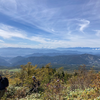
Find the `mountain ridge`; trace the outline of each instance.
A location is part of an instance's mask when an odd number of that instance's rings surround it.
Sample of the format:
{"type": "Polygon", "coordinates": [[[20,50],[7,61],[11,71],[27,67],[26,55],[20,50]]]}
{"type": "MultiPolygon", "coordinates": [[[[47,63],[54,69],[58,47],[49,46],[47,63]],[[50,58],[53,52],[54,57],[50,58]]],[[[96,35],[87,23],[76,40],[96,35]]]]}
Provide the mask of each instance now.
{"type": "MultiPolygon", "coordinates": [[[[42,65],[40,64],[44,65],[48,63],[55,64],[66,64],[64,65],[70,64],[68,65],[75,64],[83,64],[90,65],[88,64],[92,65],[95,64],[100,65],[100,56],[93,55],[89,54],[81,54],[77,55],[78,54],[74,55],[65,55],[51,56],[34,56],[26,57],[18,56],[11,59],[7,62],[6,60],[6,67],[8,62],[8,66],[15,66],[24,65],[28,63],[29,62],[30,62],[34,65],[38,64],[36,65],[42,65]]],[[[2,66],[3,64],[0,63],[2,66]]],[[[3,61],[5,61],[4,59],[3,61]]]]}

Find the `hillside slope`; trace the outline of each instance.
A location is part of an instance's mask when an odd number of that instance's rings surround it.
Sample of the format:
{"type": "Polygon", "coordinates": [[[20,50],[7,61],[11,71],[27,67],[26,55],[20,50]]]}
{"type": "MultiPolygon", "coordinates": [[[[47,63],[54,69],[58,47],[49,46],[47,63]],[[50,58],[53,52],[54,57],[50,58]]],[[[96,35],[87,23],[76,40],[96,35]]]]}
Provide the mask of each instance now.
{"type": "Polygon", "coordinates": [[[93,55],[87,54],[84,54],[80,55],[67,55],[53,56],[54,57],[49,56],[45,56],[35,57],[37,56],[29,57],[25,58],[20,56],[12,59],[15,59],[11,61],[13,62],[11,62],[13,66],[19,65],[26,64],[29,62],[30,62],[35,65],[35,64],[39,64],[37,65],[41,64],[45,64],[49,63],[54,64],[87,64],[85,65],[90,64],[100,64],[100,57],[93,55]]]}

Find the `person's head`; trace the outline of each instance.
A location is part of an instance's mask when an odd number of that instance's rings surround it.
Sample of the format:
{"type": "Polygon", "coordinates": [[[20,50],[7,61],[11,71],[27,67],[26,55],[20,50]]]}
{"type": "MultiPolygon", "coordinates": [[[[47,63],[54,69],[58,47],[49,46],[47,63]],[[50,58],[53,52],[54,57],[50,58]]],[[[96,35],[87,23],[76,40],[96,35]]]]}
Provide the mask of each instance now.
{"type": "Polygon", "coordinates": [[[59,80],[58,78],[57,82],[61,81],[59,80]]]}
{"type": "Polygon", "coordinates": [[[1,74],[0,76],[0,80],[2,78],[1,74]]]}
{"type": "Polygon", "coordinates": [[[32,76],[32,80],[36,80],[36,77],[34,76],[32,76]]]}

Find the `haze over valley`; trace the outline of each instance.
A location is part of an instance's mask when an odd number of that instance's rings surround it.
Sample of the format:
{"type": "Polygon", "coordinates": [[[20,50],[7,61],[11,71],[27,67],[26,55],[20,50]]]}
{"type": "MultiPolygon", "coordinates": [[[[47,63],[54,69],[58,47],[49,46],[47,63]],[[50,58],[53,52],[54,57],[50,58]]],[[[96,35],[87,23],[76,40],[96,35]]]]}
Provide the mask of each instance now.
{"type": "MultiPolygon", "coordinates": [[[[74,68],[76,68],[81,65],[84,64],[88,66],[90,67],[88,68],[95,66],[95,68],[99,70],[100,62],[100,49],[98,48],[91,48],[87,47],[85,48],[77,47],[75,48],[65,48],[49,49],[40,49],[24,48],[0,48],[0,66],[13,67],[19,67],[20,69],[20,65],[24,65],[28,63],[29,62],[30,62],[34,65],[38,65],[40,67],[44,66],[49,63],[51,63],[51,65],[55,68],[64,66],[63,67],[66,69],[70,67],[68,66],[72,66],[72,70],[74,65],[74,68]]],[[[71,70],[71,67],[70,68],[71,70]]]]}

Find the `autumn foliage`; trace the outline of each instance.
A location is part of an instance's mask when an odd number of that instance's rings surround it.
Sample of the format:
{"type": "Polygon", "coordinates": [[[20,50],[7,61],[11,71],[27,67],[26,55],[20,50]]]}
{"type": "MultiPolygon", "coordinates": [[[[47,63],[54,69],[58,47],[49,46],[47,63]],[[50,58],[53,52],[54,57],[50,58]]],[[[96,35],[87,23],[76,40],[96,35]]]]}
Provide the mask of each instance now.
{"type": "Polygon", "coordinates": [[[99,71],[97,74],[93,69],[93,68],[90,70],[86,70],[86,66],[84,65],[80,66],[79,69],[80,70],[75,70],[74,72],[70,74],[66,71],[63,70],[63,67],[61,67],[57,69],[52,68],[51,64],[47,64],[47,65],[40,68],[37,67],[37,65],[33,66],[29,61],[29,63],[25,65],[21,65],[21,67],[20,71],[13,73],[9,73],[9,71],[3,72],[1,72],[3,76],[5,76],[9,79],[10,83],[10,85],[8,89],[8,91],[5,95],[2,100],[18,100],[24,98],[24,100],[30,99],[31,100],[39,99],[42,100],[83,100],[81,99],[88,100],[92,100],[97,99],[95,100],[100,100],[100,75],[99,71]],[[40,82],[40,86],[39,86],[37,91],[34,92],[29,95],[26,95],[26,94],[32,87],[32,76],[35,76],[40,82]]]}

